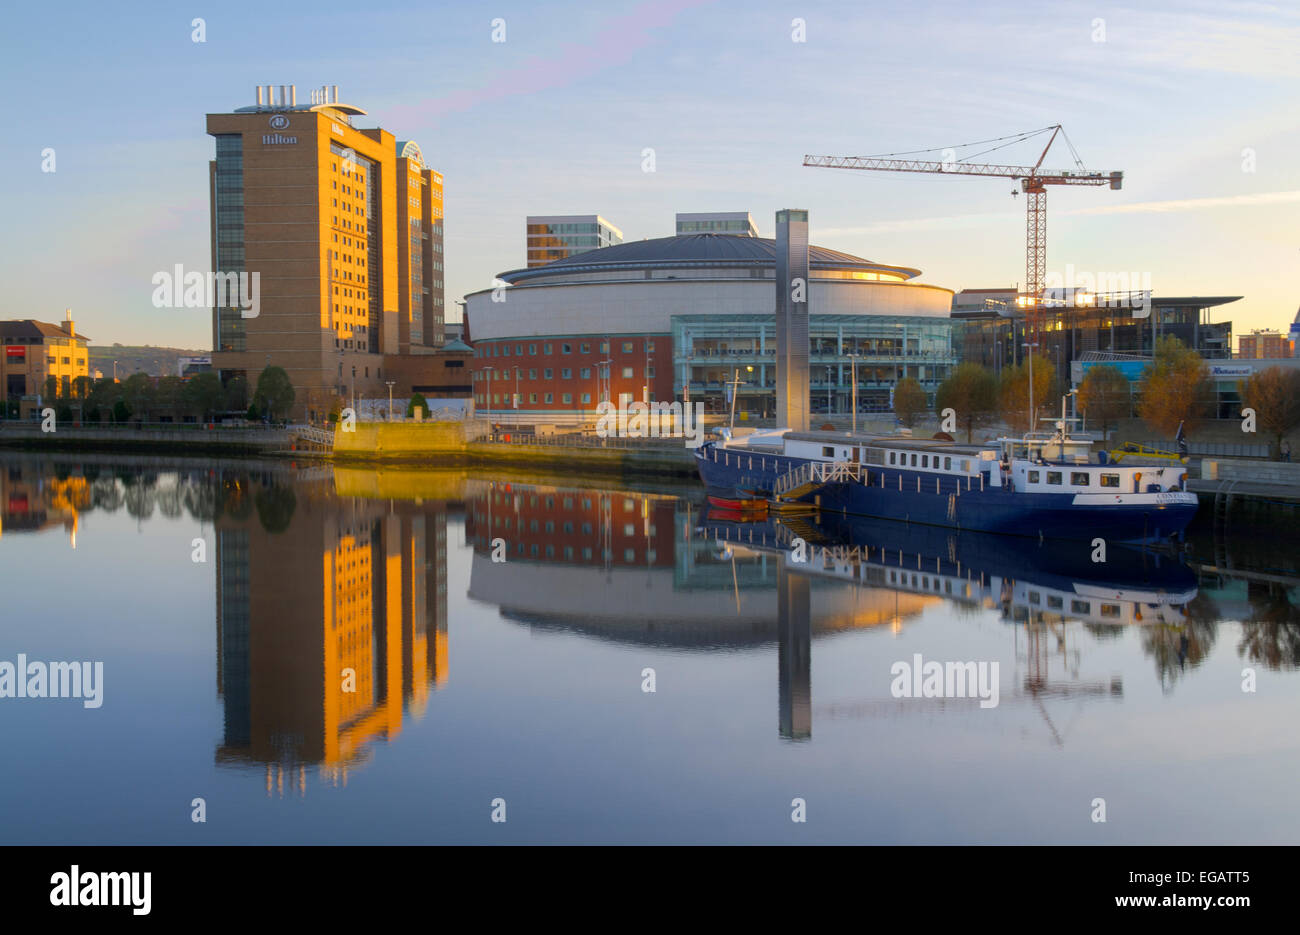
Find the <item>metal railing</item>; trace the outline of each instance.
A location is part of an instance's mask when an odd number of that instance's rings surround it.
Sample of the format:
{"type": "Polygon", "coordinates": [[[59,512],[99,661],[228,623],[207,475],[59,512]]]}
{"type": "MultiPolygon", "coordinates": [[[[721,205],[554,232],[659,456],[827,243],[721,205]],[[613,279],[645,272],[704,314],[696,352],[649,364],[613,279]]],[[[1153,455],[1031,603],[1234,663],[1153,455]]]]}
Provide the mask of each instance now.
{"type": "Polygon", "coordinates": [[[538,435],[507,431],[487,432],[471,440],[479,442],[518,446],[536,446],[593,449],[644,450],[648,449],[669,450],[682,450],[685,446],[686,438],[647,438],[603,437],[596,435],[568,434],[538,435]]]}
{"type": "Polygon", "coordinates": [[[850,462],[815,462],[809,461],[778,477],[773,484],[773,491],[776,496],[783,496],[795,489],[811,484],[842,483],[856,482],[861,480],[864,465],[850,462]]]}

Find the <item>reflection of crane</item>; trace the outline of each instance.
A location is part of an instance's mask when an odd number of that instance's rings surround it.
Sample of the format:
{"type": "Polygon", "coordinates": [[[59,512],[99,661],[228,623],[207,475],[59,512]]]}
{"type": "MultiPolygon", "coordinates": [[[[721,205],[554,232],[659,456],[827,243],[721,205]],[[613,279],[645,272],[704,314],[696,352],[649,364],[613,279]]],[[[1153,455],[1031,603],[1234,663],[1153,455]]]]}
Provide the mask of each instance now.
{"type": "Polygon", "coordinates": [[[1065,135],[1061,124],[1016,135],[969,143],[942,149],[942,161],[909,158],[897,159],[892,156],[912,156],[940,152],[940,148],[866,157],[804,156],[804,166],[922,173],[1002,177],[1016,179],[1027,196],[1027,216],[1026,275],[1022,302],[1029,325],[1029,341],[1035,340],[1039,329],[1038,313],[1046,270],[1046,185],[1109,185],[1112,190],[1121,189],[1123,173],[1119,171],[1090,171],[1085,168],[1067,137],[1066,142],[1074,156],[1077,170],[1041,170],[1044,158],[1058,134],[1065,135]],[[971,163],[957,160],[955,151],[967,146],[997,144],[972,156],[980,155],[1048,132],[1052,134],[1034,166],[1021,166],[971,163]]]}

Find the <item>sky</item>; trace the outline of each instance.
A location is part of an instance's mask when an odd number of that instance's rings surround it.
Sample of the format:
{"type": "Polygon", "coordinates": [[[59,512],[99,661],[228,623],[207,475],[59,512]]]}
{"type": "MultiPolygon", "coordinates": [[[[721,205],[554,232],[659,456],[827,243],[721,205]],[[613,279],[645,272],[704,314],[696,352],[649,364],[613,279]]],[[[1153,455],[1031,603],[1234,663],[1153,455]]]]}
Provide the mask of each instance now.
{"type": "MultiPolygon", "coordinates": [[[[420,144],[428,164],[445,175],[446,307],[525,262],[525,215],[601,213],[631,240],[672,235],[675,212],[750,211],[763,236],[772,236],[777,209],[807,208],[813,244],[924,271],[920,280],[953,289],[1019,286],[1024,277],[1024,205],[1011,180],[806,168],[804,154],[873,155],[952,147],[961,159],[989,148],[959,145],[1061,124],[1087,168],[1124,171],[1124,189],[1057,186],[1048,191],[1048,271],[1148,277],[1155,294],[1244,296],[1213,315],[1236,330],[1288,327],[1300,302],[1300,3],[1215,2],[846,2],[699,0],[447,3],[197,3],[187,4],[24,4],[8,12],[0,76],[13,113],[0,142],[0,177],[8,210],[0,240],[10,297],[0,317],[61,321],[65,307],[94,342],[211,348],[210,311],[153,308],[154,272],[209,268],[208,162],[215,151],[203,118],[253,103],[257,84],[339,85],[341,99],[369,112],[356,126],[379,126],[420,144]],[[204,42],[194,42],[193,18],[203,17],[204,42]]],[[[1027,142],[970,160],[1032,165],[1040,152],[1027,142]]],[[[1074,169],[1071,150],[1058,141],[1043,166],[1074,169]]]]}

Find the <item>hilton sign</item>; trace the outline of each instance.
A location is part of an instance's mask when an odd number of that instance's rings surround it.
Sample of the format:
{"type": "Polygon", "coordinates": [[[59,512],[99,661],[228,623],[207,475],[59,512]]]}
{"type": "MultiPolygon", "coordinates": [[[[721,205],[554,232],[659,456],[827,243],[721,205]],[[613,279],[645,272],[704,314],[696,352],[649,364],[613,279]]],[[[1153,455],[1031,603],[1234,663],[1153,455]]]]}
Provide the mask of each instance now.
{"type": "Polygon", "coordinates": [[[267,145],[297,144],[297,136],[284,136],[278,133],[266,134],[262,136],[262,144],[267,145]]]}

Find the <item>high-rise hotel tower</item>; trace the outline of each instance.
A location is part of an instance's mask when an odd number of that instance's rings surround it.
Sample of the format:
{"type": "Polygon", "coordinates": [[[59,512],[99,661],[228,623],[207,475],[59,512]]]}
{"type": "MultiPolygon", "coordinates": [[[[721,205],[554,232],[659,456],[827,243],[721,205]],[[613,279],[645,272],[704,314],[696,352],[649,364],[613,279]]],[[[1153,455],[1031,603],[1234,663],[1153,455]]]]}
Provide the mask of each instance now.
{"type": "Polygon", "coordinates": [[[226,379],[242,372],[252,388],[265,365],[284,366],[297,392],[295,417],[320,418],[341,401],[386,395],[385,380],[398,380],[397,395],[420,383],[421,363],[412,357],[436,352],[444,344],[443,177],[426,166],[419,147],[380,128],[359,129],[352,122],[365,111],[339,101],[337,85],[311,91],[308,103],[298,104],[295,86],[258,86],[254,105],[207,117],[207,132],[216,138],[216,158],[210,163],[212,269],[218,273],[259,273],[259,303],[254,317],[231,296],[228,307],[213,308],[213,367],[226,379]]]}

